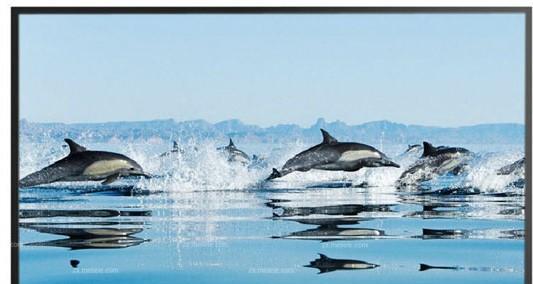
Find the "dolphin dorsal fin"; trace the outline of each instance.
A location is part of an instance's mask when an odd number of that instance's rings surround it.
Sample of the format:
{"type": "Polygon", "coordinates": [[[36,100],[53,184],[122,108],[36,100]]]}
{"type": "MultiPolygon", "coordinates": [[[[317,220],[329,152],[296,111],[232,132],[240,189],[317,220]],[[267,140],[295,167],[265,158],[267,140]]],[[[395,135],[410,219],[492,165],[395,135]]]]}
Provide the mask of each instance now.
{"type": "Polygon", "coordinates": [[[78,152],[82,152],[87,150],[86,148],[78,144],[72,140],[68,138],[64,139],[64,140],[68,145],[70,149],[70,154],[76,153],[78,152]]]}
{"type": "Polygon", "coordinates": [[[424,141],[423,144],[424,149],[423,152],[422,157],[430,156],[430,155],[434,153],[436,149],[431,143],[424,141]]]}
{"type": "Polygon", "coordinates": [[[325,255],[321,253],[319,253],[320,259],[323,260],[327,260],[330,258],[325,255]]]}
{"type": "Polygon", "coordinates": [[[173,144],[173,149],[178,149],[179,148],[178,144],[174,139],[173,144]]]}
{"type": "Polygon", "coordinates": [[[323,144],[334,144],[339,142],[326,131],[324,129],[320,129],[322,133],[323,139],[323,144]]]}
{"type": "Polygon", "coordinates": [[[236,147],[235,146],[231,138],[230,138],[228,147],[232,148],[236,147]]]}

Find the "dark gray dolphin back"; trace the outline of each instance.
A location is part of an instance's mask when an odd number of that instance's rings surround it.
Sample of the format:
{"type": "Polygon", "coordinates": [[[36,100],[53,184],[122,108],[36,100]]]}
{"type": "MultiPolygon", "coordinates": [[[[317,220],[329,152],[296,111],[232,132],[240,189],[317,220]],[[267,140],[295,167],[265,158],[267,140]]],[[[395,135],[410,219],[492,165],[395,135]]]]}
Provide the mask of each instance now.
{"type": "Polygon", "coordinates": [[[422,157],[426,157],[437,156],[443,154],[464,153],[470,153],[470,151],[464,148],[456,147],[450,147],[444,146],[434,147],[431,143],[424,141],[423,144],[424,150],[422,156],[422,157]]]}
{"type": "Polygon", "coordinates": [[[341,155],[338,151],[321,151],[329,145],[335,145],[339,144],[337,140],[333,137],[324,129],[320,129],[323,137],[323,141],[319,144],[312,147],[296,155],[292,158],[288,160],[282,168],[282,174],[284,174],[283,171],[292,170],[291,168],[297,166],[299,171],[306,171],[312,168],[317,165],[331,163],[339,159],[341,155]]]}

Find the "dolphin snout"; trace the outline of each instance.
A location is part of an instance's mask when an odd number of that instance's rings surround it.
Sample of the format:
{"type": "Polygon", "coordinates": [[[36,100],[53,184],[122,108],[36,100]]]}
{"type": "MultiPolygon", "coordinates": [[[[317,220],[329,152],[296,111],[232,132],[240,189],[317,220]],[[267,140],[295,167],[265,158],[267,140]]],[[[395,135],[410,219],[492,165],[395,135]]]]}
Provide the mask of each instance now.
{"type": "Polygon", "coordinates": [[[396,167],[396,168],[400,168],[400,165],[394,162],[390,161],[389,162],[389,166],[396,167]]]}
{"type": "Polygon", "coordinates": [[[148,173],[144,173],[144,172],[141,174],[140,175],[146,178],[148,178],[148,179],[153,177],[154,176],[148,173]]]}
{"type": "Polygon", "coordinates": [[[141,176],[147,178],[152,178],[153,176],[151,174],[147,173],[142,170],[132,170],[134,171],[130,171],[129,170],[128,175],[133,176],[141,176]]]}
{"type": "Polygon", "coordinates": [[[400,168],[400,165],[387,158],[382,158],[381,162],[383,166],[393,167],[400,168]]]}

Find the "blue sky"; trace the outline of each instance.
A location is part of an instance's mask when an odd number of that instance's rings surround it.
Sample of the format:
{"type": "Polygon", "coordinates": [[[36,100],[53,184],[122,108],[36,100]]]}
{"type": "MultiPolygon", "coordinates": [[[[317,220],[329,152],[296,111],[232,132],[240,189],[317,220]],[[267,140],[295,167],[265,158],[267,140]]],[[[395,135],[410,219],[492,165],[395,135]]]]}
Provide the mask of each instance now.
{"type": "Polygon", "coordinates": [[[263,15],[25,15],[20,18],[20,116],[31,121],[42,122],[84,122],[129,121],[169,118],[180,120],[204,119],[213,122],[234,118],[262,126],[291,122],[307,127],[323,116],[327,121],[340,120],[353,124],[384,119],[402,123],[443,126],[454,126],[501,122],[524,122],[524,16],[519,14],[359,14],[321,15],[263,15]]]}

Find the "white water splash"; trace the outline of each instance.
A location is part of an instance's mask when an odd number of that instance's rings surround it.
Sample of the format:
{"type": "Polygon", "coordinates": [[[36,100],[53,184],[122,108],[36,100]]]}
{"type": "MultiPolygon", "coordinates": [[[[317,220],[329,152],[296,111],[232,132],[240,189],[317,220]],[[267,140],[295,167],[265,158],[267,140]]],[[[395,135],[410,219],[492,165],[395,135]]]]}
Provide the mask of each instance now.
{"type": "MultiPolygon", "coordinates": [[[[220,141],[177,141],[184,151],[161,157],[160,154],[171,149],[172,143],[156,137],[152,139],[131,141],[120,141],[116,139],[107,143],[87,143],[82,139],[76,141],[90,149],[110,151],[122,153],[135,160],[149,173],[157,177],[152,179],[141,179],[136,186],[152,191],[177,192],[212,190],[236,190],[259,188],[303,188],[311,186],[319,187],[327,182],[350,183],[354,186],[364,184],[376,191],[393,186],[399,175],[420,157],[421,149],[393,156],[389,153],[401,153],[406,147],[402,145],[388,145],[384,151],[402,168],[383,167],[379,168],[364,168],[356,172],[338,172],[314,170],[306,172],[295,172],[271,182],[262,182],[270,173],[272,167],[280,168],[287,160],[310,146],[297,141],[288,145],[264,145],[260,147],[253,145],[236,145],[250,155],[255,154],[266,158],[265,167],[250,167],[237,163],[228,162],[226,156],[215,149],[225,143],[220,141]]],[[[464,186],[472,186],[487,192],[496,192],[509,190],[508,185],[519,177],[511,175],[496,175],[497,169],[522,157],[524,152],[518,151],[480,154],[473,160],[466,175],[454,180],[464,186]]],[[[60,142],[49,139],[40,143],[29,142],[21,138],[20,155],[20,171],[22,176],[37,170],[67,155],[69,150],[60,142]]]]}

